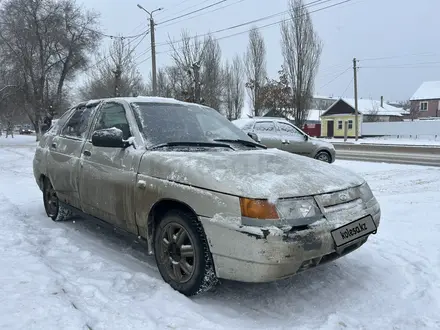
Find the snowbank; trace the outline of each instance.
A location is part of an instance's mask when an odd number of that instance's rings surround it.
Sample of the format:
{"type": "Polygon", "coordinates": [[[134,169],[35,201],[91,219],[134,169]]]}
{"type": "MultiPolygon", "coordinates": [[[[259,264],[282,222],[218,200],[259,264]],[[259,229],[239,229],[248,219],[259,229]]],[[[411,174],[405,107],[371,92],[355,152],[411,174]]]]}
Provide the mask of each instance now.
{"type": "Polygon", "coordinates": [[[145,246],[128,241],[111,229],[80,219],[63,223],[55,223],[45,216],[41,194],[32,177],[32,165],[33,147],[0,146],[0,230],[0,329],[204,329],[431,329],[440,327],[440,247],[437,240],[440,235],[440,169],[436,168],[342,161],[335,164],[354,170],[366,178],[380,201],[383,215],[380,230],[359,250],[337,261],[311,270],[290,279],[267,284],[247,284],[226,282],[212,293],[189,299],[170,289],[161,279],[152,257],[145,254],[145,246]]]}

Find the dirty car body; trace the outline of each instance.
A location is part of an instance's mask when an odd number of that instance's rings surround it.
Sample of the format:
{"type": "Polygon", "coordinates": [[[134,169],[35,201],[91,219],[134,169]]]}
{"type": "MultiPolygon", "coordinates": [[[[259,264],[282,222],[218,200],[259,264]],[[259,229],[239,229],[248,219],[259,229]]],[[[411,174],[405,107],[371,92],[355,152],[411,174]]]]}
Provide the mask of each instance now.
{"type": "Polygon", "coordinates": [[[42,191],[47,214],[54,220],[60,220],[70,212],[102,220],[146,240],[149,253],[154,253],[162,278],[175,289],[187,295],[197,294],[212,288],[220,278],[248,282],[267,282],[291,276],[308,268],[339,258],[364,244],[370,235],[376,233],[380,220],[380,207],[364,179],[342,168],[316,160],[275,149],[268,149],[252,140],[249,136],[211,108],[164,98],[133,97],[89,101],[73,107],[43,136],[34,156],[34,176],[42,191]]]}

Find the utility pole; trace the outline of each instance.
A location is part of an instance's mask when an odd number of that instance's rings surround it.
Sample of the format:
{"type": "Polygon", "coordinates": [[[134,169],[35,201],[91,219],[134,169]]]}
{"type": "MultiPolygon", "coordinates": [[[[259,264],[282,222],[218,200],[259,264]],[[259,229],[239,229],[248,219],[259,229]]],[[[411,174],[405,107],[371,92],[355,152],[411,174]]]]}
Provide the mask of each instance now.
{"type": "Polygon", "coordinates": [[[354,88],[355,108],[355,140],[358,141],[358,137],[359,133],[358,126],[359,122],[358,121],[358,102],[357,83],[357,61],[355,57],[353,60],[354,80],[354,88]]]}
{"type": "Polygon", "coordinates": [[[120,64],[117,64],[116,68],[113,72],[115,76],[115,87],[114,96],[119,98],[120,94],[121,80],[122,72],[120,64]]]}
{"type": "Polygon", "coordinates": [[[137,7],[146,12],[149,16],[149,20],[151,39],[151,50],[152,66],[152,70],[153,96],[157,96],[157,78],[156,61],[155,40],[155,25],[153,17],[153,13],[157,11],[159,11],[163,9],[162,7],[156,9],[151,12],[148,11],[143,7],[139,4],[137,4],[137,7]]]}
{"type": "Polygon", "coordinates": [[[154,21],[152,15],[150,15],[150,24],[151,44],[151,48],[152,66],[152,70],[153,90],[153,96],[157,96],[157,78],[156,61],[155,40],[155,26],[154,21]]]}

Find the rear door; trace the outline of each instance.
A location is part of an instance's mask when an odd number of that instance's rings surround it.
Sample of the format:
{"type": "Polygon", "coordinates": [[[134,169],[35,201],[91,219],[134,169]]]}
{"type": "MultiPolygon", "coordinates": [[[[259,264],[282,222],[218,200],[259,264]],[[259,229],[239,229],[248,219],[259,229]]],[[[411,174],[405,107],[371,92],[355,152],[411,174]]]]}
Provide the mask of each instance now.
{"type": "Polygon", "coordinates": [[[309,156],[313,153],[314,149],[313,143],[305,139],[306,136],[295,127],[295,126],[288,123],[287,122],[277,121],[277,125],[280,133],[279,133],[282,140],[282,150],[302,155],[309,156]]]}
{"type": "Polygon", "coordinates": [[[91,137],[94,131],[114,127],[121,129],[124,135],[124,139],[128,139],[133,136],[134,126],[130,125],[127,118],[128,110],[123,103],[115,102],[107,102],[100,108],[81,155],[80,188],[81,203],[83,211],[108,222],[118,227],[133,233],[138,233],[135,219],[134,196],[136,179],[138,166],[143,153],[130,146],[126,148],[109,148],[92,146],[91,137]]]}
{"type": "Polygon", "coordinates": [[[259,120],[255,122],[253,130],[258,136],[262,144],[269,148],[274,148],[281,149],[282,147],[281,139],[277,131],[274,121],[270,120],[259,120]]]}
{"type": "Polygon", "coordinates": [[[77,208],[80,208],[79,189],[78,183],[79,175],[79,165],[81,153],[86,137],[92,116],[93,116],[95,107],[80,106],[74,109],[71,116],[60,130],[58,134],[49,139],[47,147],[49,150],[47,156],[47,174],[60,200],[77,208]]]}

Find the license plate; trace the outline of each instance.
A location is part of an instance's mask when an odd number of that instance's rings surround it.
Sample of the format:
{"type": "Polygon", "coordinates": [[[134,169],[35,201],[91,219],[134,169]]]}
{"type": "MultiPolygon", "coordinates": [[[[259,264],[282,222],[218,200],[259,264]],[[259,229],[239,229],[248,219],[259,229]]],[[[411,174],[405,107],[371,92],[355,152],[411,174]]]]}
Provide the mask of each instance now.
{"type": "Polygon", "coordinates": [[[331,231],[331,234],[335,242],[337,247],[344,245],[353,241],[354,240],[361,238],[374,232],[378,229],[377,228],[371,216],[367,216],[360,219],[354,221],[348,224],[331,231]]]}

